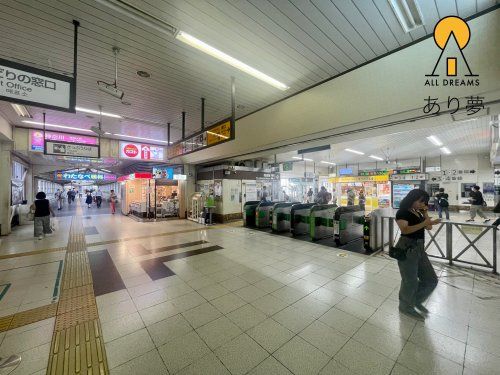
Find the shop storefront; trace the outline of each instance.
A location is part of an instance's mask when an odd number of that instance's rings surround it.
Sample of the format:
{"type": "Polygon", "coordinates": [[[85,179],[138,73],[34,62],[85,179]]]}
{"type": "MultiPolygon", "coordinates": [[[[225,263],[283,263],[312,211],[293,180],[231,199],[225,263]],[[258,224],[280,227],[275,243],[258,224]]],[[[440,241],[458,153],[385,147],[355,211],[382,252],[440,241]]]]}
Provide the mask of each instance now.
{"type": "Polygon", "coordinates": [[[387,174],[382,175],[368,176],[347,176],[330,178],[329,182],[335,185],[338,196],[337,204],[341,206],[346,206],[351,203],[358,206],[360,193],[363,193],[365,197],[365,210],[368,212],[378,208],[385,208],[391,206],[391,183],[387,174]]]}
{"type": "Polygon", "coordinates": [[[180,213],[180,208],[181,190],[178,182],[185,180],[187,176],[180,174],[174,174],[175,168],[167,168],[170,170],[166,174],[162,174],[157,168],[153,168],[153,173],[135,173],[117,178],[121,186],[120,190],[121,200],[121,210],[124,215],[130,215],[139,220],[144,221],[171,218],[178,218],[180,213]]]}
{"type": "Polygon", "coordinates": [[[392,196],[393,208],[399,208],[401,200],[413,189],[425,189],[425,183],[428,179],[428,175],[424,173],[398,173],[395,171],[390,177],[392,184],[392,196]]]}

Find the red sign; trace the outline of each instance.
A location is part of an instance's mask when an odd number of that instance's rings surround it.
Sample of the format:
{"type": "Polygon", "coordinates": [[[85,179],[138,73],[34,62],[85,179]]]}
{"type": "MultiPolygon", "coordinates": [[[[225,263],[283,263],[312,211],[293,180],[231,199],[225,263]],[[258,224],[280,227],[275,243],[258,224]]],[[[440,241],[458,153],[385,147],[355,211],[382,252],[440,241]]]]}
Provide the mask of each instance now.
{"type": "Polygon", "coordinates": [[[132,144],[127,144],[123,149],[124,154],[129,157],[133,158],[137,156],[139,152],[139,151],[136,145],[132,144]]]}

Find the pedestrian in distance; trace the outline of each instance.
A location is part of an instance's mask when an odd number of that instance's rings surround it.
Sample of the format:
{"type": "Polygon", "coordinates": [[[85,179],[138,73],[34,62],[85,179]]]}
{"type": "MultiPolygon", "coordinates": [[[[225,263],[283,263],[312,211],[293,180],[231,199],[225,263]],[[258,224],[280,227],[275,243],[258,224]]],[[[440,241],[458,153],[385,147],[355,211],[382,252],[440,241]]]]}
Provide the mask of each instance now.
{"type": "Polygon", "coordinates": [[[59,210],[63,209],[62,208],[63,200],[63,191],[62,193],[61,189],[57,189],[56,194],[55,192],[55,197],[58,209],[59,210]]]}
{"type": "Polygon", "coordinates": [[[438,192],[435,195],[437,209],[438,211],[438,215],[441,220],[442,216],[443,211],[444,212],[447,220],[451,219],[450,218],[449,211],[449,195],[446,193],[444,188],[440,188],[438,192]]]}
{"type": "Polygon", "coordinates": [[[116,208],[117,195],[115,193],[113,189],[111,190],[110,191],[110,198],[111,213],[114,214],[115,214],[116,208]]]}
{"type": "Polygon", "coordinates": [[[34,237],[40,240],[46,235],[52,233],[50,222],[50,215],[55,216],[48,199],[46,199],[46,194],[43,192],[38,192],[35,197],[36,198],[33,204],[34,206],[34,237]]]}
{"type": "Polygon", "coordinates": [[[365,194],[363,190],[360,190],[358,198],[360,209],[364,211],[365,209],[365,205],[366,199],[365,194]]]}
{"type": "Polygon", "coordinates": [[[86,199],[85,203],[87,204],[88,208],[91,208],[92,200],[93,202],[92,196],[90,191],[87,191],[86,194],[86,199]]]}
{"type": "Polygon", "coordinates": [[[471,204],[470,209],[470,219],[466,220],[468,222],[474,222],[475,217],[477,215],[484,219],[484,224],[491,220],[484,214],[483,207],[487,206],[479,187],[476,185],[472,187],[472,190],[469,195],[469,200],[471,204]]]}
{"type": "Polygon", "coordinates": [[[308,192],[306,194],[306,201],[307,203],[311,203],[313,199],[312,200],[313,195],[313,191],[312,188],[309,188],[308,192]]]}
{"type": "Polygon", "coordinates": [[[429,296],[436,287],[438,280],[435,272],[424,249],[425,245],[425,230],[431,230],[432,226],[439,223],[440,219],[433,220],[428,215],[428,208],[429,194],[421,189],[414,189],[401,201],[399,209],[396,214],[396,222],[402,234],[395,247],[398,252],[402,252],[403,256],[398,257],[398,265],[401,276],[401,285],[399,293],[399,311],[405,314],[421,320],[425,319],[424,315],[430,312],[424,307],[423,303],[429,296]]]}
{"type": "Polygon", "coordinates": [[[325,186],[321,186],[320,190],[316,196],[315,203],[322,204],[327,204],[331,198],[331,194],[326,190],[325,186]]]}
{"type": "Polygon", "coordinates": [[[97,208],[101,208],[102,200],[102,191],[98,188],[95,194],[97,208]]]}

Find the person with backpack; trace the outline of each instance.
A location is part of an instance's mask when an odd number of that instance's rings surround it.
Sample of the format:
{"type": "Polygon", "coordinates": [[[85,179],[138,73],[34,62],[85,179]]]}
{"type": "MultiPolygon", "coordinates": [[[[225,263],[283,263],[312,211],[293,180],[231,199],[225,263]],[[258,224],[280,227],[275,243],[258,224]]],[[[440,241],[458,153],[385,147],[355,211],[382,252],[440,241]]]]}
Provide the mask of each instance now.
{"type": "Polygon", "coordinates": [[[485,201],[478,185],[473,186],[469,196],[470,196],[471,207],[470,208],[470,219],[466,220],[468,222],[473,222],[476,215],[477,215],[484,219],[485,224],[491,220],[484,214],[483,209],[486,205],[485,201]]]}
{"type": "Polygon", "coordinates": [[[442,217],[442,213],[445,212],[446,218],[448,220],[450,219],[449,210],[449,195],[446,193],[444,188],[440,188],[436,194],[435,193],[436,202],[438,213],[439,218],[441,219],[442,217]]]}

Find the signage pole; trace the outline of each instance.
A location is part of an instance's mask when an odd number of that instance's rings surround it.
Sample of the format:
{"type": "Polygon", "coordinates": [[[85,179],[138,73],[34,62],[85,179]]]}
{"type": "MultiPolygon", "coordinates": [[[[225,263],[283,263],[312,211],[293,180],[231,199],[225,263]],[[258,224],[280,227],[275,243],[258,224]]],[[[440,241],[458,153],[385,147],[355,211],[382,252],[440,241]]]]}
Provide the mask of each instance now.
{"type": "Polygon", "coordinates": [[[72,86],[72,91],[70,97],[70,110],[72,110],[72,112],[75,112],[76,101],[77,83],[77,72],[78,50],[78,29],[80,25],[79,21],[75,20],[73,20],[74,30],[74,53],[73,60],[74,58],[73,65],[73,75],[74,83],[72,86]]]}
{"type": "MultiPolygon", "coordinates": [[[[231,126],[232,132],[234,132],[235,124],[235,115],[236,117],[235,110],[235,105],[236,107],[235,100],[235,80],[234,76],[231,76],[231,120],[232,128],[231,126]]],[[[231,138],[234,138],[234,134],[231,134],[231,138]]]]}
{"type": "Polygon", "coordinates": [[[168,141],[167,145],[170,145],[170,141],[171,129],[171,124],[169,123],[167,123],[167,143],[168,141]]]}
{"type": "Polygon", "coordinates": [[[43,112],[43,139],[45,143],[45,137],[46,121],[46,114],[47,113],[43,112]]]}
{"type": "Polygon", "coordinates": [[[184,110],[182,113],[182,140],[186,139],[185,138],[185,121],[186,113],[184,110]]]}
{"type": "Polygon", "coordinates": [[[205,98],[201,98],[201,130],[204,130],[205,116],[205,98]]]}

